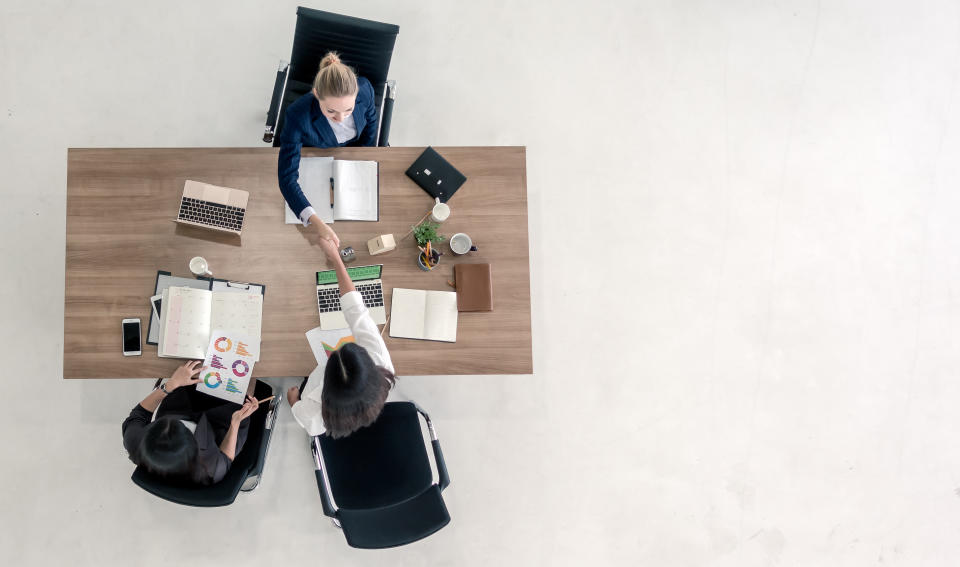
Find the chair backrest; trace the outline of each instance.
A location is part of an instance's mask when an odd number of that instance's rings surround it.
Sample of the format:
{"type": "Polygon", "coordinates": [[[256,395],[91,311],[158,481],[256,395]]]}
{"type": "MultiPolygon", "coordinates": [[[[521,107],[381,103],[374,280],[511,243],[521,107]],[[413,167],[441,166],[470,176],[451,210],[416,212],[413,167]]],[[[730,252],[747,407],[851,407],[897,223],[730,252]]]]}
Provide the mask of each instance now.
{"type": "Polygon", "coordinates": [[[276,127],[274,145],[279,145],[279,135],[283,125],[283,115],[289,105],[302,95],[309,93],[321,60],[328,51],[337,51],[344,63],[354,68],[358,75],[367,78],[374,88],[378,117],[381,107],[388,73],[396,38],[399,32],[398,26],[298,6],[297,19],[286,87],[276,127]]]}
{"type": "Polygon", "coordinates": [[[411,402],[391,402],[386,404],[378,419],[372,424],[338,440],[325,435],[319,438],[334,500],[339,508],[360,509],[376,508],[400,502],[421,492],[432,484],[432,474],[420,426],[419,415],[411,402]]]}
{"type": "MultiPolygon", "coordinates": [[[[441,494],[441,486],[434,483],[416,406],[410,402],[391,402],[386,404],[378,419],[371,425],[340,439],[333,439],[327,435],[319,437],[324,466],[337,509],[336,514],[348,543],[357,548],[382,548],[403,545],[426,537],[449,523],[450,518],[441,494]]],[[[318,473],[318,482],[323,483],[318,473]]]]}
{"type": "MultiPolygon", "coordinates": [[[[208,486],[182,485],[173,485],[137,467],[131,477],[134,483],[153,495],[172,502],[189,506],[210,507],[229,505],[234,501],[250,471],[257,465],[257,461],[261,456],[260,448],[264,441],[269,404],[263,404],[250,418],[250,423],[246,441],[242,450],[236,457],[225,477],[218,483],[208,486]]],[[[254,395],[260,400],[273,394],[273,387],[259,380],[255,387],[254,395]]]]}

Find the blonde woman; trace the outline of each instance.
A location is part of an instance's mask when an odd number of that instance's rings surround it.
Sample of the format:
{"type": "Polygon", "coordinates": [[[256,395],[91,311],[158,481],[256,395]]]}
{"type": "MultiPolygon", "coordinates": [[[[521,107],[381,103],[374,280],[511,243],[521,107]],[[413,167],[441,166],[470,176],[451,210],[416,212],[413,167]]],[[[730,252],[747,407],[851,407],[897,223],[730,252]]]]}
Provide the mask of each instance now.
{"type": "Polygon", "coordinates": [[[319,219],[298,183],[298,175],[301,147],[376,146],[378,121],[373,88],[368,80],[357,76],[351,68],[342,63],[336,52],[328,52],[321,61],[319,70],[314,80],[312,96],[302,96],[286,110],[280,141],[278,168],[279,185],[285,200],[304,225],[313,228],[321,238],[330,240],[339,247],[339,240],[334,232],[319,219]]]}

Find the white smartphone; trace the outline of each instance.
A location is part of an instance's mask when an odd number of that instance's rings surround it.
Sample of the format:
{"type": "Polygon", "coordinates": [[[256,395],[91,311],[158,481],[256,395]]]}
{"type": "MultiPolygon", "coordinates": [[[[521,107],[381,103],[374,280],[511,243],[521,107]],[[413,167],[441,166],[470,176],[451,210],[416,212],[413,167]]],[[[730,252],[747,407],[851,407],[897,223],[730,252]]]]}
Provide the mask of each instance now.
{"type": "Polygon", "coordinates": [[[160,315],[162,295],[155,295],[150,298],[151,303],[154,314],[158,319],[160,315]]]}
{"type": "Polygon", "coordinates": [[[123,356],[136,356],[141,355],[141,324],[140,319],[123,319],[122,324],[122,334],[123,356]]]}

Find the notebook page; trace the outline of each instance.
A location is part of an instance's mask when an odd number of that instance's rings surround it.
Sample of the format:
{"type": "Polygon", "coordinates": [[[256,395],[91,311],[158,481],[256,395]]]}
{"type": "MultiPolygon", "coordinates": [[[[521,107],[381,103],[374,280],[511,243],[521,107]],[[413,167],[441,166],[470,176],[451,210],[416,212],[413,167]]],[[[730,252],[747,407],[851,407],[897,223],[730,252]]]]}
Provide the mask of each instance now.
{"type": "MultiPolygon", "coordinates": [[[[158,274],[157,279],[157,283],[154,295],[161,295],[162,291],[172,286],[185,287],[190,287],[200,289],[209,289],[209,284],[208,280],[197,279],[181,277],[163,274],[158,274]]],[[[160,328],[160,321],[159,314],[154,314],[151,308],[151,321],[149,325],[147,342],[150,344],[159,344],[160,328]]]]}
{"type": "Polygon", "coordinates": [[[158,351],[158,357],[165,357],[165,332],[167,317],[167,313],[169,309],[169,293],[168,289],[165,289],[160,292],[161,297],[161,309],[159,314],[157,327],[159,328],[157,345],[158,351]]]}
{"type": "Polygon", "coordinates": [[[341,220],[377,221],[379,217],[378,188],[378,162],[371,161],[336,160],[333,165],[333,175],[335,180],[334,213],[334,219],[341,220]]]}
{"type": "Polygon", "coordinates": [[[177,287],[172,287],[166,290],[163,300],[168,305],[161,305],[165,315],[162,346],[164,355],[174,357],[203,359],[210,333],[211,291],[177,287]]]}
{"type": "MultiPolygon", "coordinates": [[[[333,175],[333,157],[304,157],[300,159],[299,174],[299,183],[304,194],[310,204],[323,222],[329,224],[333,222],[334,216],[330,204],[330,179],[333,175]]],[[[285,203],[285,224],[297,224],[301,221],[285,203]]]]}
{"type": "Polygon", "coordinates": [[[456,342],[458,314],[456,293],[443,291],[426,291],[425,319],[424,338],[431,340],[451,342],[456,342]]]}
{"type": "Polygon", "coordinates": [[[261,337],[262,309],[263,296],[258,294],[231,292],[212,292],[210,323],[210,329],[222,329],[228,332],[248,337],[256,341],[258,350],[261,337]]]}
{"type": "Polygon", "coordinates": [[[399,288],[393,288],[391,311],[390,332],[390,337],[424,339],[424,319],[426,300],[426,293],[422,290],[418,290],[399,288]]]}

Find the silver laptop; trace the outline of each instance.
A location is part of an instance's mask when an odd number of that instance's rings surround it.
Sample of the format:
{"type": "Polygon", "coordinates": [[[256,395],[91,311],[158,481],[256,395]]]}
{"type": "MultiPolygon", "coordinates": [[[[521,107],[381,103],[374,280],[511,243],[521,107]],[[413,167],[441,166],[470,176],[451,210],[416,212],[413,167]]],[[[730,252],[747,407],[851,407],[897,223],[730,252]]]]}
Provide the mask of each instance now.
{"type": "Polygon", "coordinates": [[[175,222],[236,234],[240,235],[242,228],[249,195],[247,191],[217,186],[190,180],[186,180],[180,206],[175,222]]]}
{"type": "MultiPolygon", "coordinates": [[[[381,277],[383,264],[366,266],[348,267],[347,272],[361,296],[372,318],[377,325],[385,324],[386,317],[381,277]]],[[[317,282],[317,293],[320,322],[320,327],[325,330],[347,328],[347,323],[341,308],[339,288],[335,270],[316,272],[317,282]]]]}

